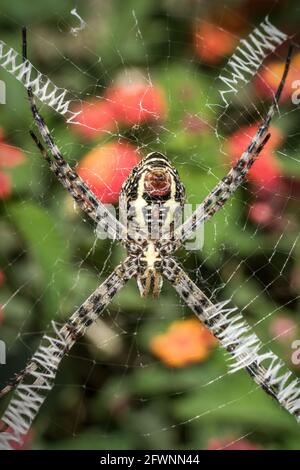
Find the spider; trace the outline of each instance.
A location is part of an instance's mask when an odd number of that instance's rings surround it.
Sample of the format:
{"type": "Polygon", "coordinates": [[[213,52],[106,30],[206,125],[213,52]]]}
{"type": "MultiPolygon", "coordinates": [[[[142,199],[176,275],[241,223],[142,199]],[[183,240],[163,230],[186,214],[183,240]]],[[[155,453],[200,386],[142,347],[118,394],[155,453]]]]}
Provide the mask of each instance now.
{"type": "MultiPolygon", "coordinates": [[[[173,253],[204,223],[223,207],[226,202],[245,180],[249,170],[270,137],[268,130],[278,104],[288,73],[292,50],[290,45],[283,74],[273,101],[254,137],[237,162],[185,222],[176,228],[176,212],[182,208],[185,200],[185,190],[177,172],[165,155],[157,152],[150,153],[134,168],[124,184],[121,193],[121,205],[125,210],[131,223],[131,229],[114,217],[64,159],[36,106],[32,90],[28,87],[27,92],[33,117],[43,143],[30,131],[32,138],[58,180],[69,192],[81,209],[87,213],[109,236],[120,241],[127,251],[127,257],[88,298],[62,326],[52,322],[53,334],[45,334],[39,347],[23,371],[0,392],[0,397],[15,388],[15,393],[2,418],[2,427],[0,435],[0,446],[10,448],[12,442],[18,440],[27,432],[52,386],[61,360],[70,350],[73,345],[97,319],[113,298],[131,278],[136,277],[141,296],[147,296],[151,291],[156,298],[161,290],[163,278],[168,280],[185,303],[216,337],[232,359],[229,371],[232,373],[242,368],[246,370],[257,384],[300,421],[300,392],[299,381],[285,367],[284,363],[270,351],[263,351],[263,345],[241,315],[234,313],[236,309],[227,307],[227,302],[213,303],[189,277],[173,257],[173,253]]],[[[25,65],[27,59],[26,29],[23,33],[23,60],[25,65]]]]}

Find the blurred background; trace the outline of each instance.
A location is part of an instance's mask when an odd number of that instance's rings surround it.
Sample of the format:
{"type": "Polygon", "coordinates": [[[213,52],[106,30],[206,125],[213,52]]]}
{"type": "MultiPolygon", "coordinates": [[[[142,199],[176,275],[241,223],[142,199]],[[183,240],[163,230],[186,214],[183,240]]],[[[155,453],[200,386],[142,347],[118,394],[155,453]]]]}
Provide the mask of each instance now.
{"type": "MultiPolygon", "coordinates": [[[[70,124],[49,107],[40,103],[41,110],[62,152],[103,202],[116,205],[122,183],[134,165],[150,151],[157,150],[166,154],[177,168],[186,187],[189,203],[199,204],[243,151],[270,103],[281,77],[287,49],[285,44],[268,57],[253,80],[241,90],[224,116],[206,104],[221,102],[216,80],[241,39],[246,37],[268,14],[275,25],[298,42],[300,11],[297,1],[241,0],[230,1],[172,0],[89,0],[82,2],[2,0],[0,10],[0,40],[21,52],[21,25],[28,26],[28,55],[32,63],[58,86],[70,90],[72,110],[81,112],[78,125],[70,124]]],[[[181,302],[166,281],[160,299],[140,299],[135,281],[131,281],[114,300],[101,318],[63,361],[55,385],[25,441],[15,448],[55,449],[300,449],[300,429],[294,420],[253,383],[243,371],[229,376],[226,357],[210,334],[181,302]]],[[[1,385],[21,369],[36,349],[51,320],[64,322],[125,255],[118,243],[97,239],[94,225],[75,207],[72,199],[55,179],[33,144],[28,132],[34,125],[23,86],[0,67],[0,79],[5,83],[6,103],[0,105],[0,338],[7,345],[7,363],[0,366],[1,385]]],[[[293,82],[300,79],[300,53],[296,47],[290,72],[277,114],[271,127],[272,137],[251,171],[246,183],[227,204],[205,227],[204,245],[200,251],[179,251],[178,257],[190,275],[213,301],[231,299],[267,346],[278,354],[296,374],[300,374],[299,326],[300,258],[299,231],[300,170],[299,107],[292,103],[293,82]]]]}

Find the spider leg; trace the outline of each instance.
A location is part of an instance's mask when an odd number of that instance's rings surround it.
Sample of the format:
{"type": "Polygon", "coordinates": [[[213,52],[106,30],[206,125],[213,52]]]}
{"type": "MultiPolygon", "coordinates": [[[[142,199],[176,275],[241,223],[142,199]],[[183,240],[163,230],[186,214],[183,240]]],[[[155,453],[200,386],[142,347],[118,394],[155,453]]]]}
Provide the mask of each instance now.
{"type": "Polygon", "coordinates": [[[163,268],[163,274],[170,282],[183,300],[199,319],[214,335],[228,354],[232,362],[230,366],[230,374],[240,369],[245,369],[257,384],[300,422],[300,382],[277,356],[269,350],[263,352],[264,346],[250,327],[240,314],[232,314],[237,309],[225,308],[227,302],[215,304],[195,285],[181,267],[171,258],[165,258],[163,268]]]}
{"type": "Polygon", "coordinates": [[[44,334],[39,347],[23,371],[8,385],[1,391],[0,397],[5,395],[15,388],[15,393],[2,417],[0,429],[0,449],[11,449],[14,442],[19,442],[29,430],[33,421],[38,413],[41,406],[45,400],[48,392],[52,389],[58,368],[62,360],[77,340],[82,337],[89,326],[94,323],[111,301],[114,296],[126,283],[132,277],[136,274],[136,260],[132,257],[127,257],[77,310],[62,327],[52,321],[53,334],[44,334]],[[9,426],[11,432],[6,432],[9,426]]]}
{"type": "Polygon", "coordinates": [[[287,57],[284,71],[273,101],[261,125],[245,151],[235,165],[231,168],[229,172],[215,187],[194,212],[176,231],[175,237],[178,246],[185,242],[190,236],[203,223],[210,219],[216,212],[222,208],[225,203],[231,196],[241,185],[244,181],[247,175],[249,170],[255,161],[270,137],[267,133],[272,119],[278,106],[278,104],[287,76],[290,64],[292,51],[292,46],[290,46],[287,57]]]}
{"type": "MultiPolygon", "coordinates": [[[[54,140],[43,118],[40,114],[36,106],[33,94],[29,86],[27,93],[32,114],[36,125],[39,131],[43,141],[51,154],[52,158],[48,157],[46,159],[50,165],[50,168],[54,173],[58,179],[67,189],[75,200],[80,205],[79,201],[87,201],[81,204],[81,208],[87,212],[113,239],[117,238],[123,240],[126,238],[126,229],[97,198],[90,189],[75,171],[70,166],[63,157],[54,140]]],[[[27,51],[26,28],[22,28],[23,37],[22,47],[23,55],[23,61],[27,61],[27,51]]],[[[42,146],[32,134],[33,139],[45,158],[45,153],[42,149],[42,146]]]]}

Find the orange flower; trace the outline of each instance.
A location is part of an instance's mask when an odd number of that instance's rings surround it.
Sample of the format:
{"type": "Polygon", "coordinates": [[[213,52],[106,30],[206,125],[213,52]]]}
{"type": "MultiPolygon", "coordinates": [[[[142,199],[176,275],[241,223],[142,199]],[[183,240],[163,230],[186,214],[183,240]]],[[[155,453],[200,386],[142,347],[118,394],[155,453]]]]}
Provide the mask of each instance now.
{"type": "Polygon", "coordinates": [[[171,367],[183,367],[190,364],[204,361],[209,355],[212,349],[217,343],[217,341],[207,328],[201,324],[201,322],[196,319],[187,319],[189,320],[184,320],[173,322],[166,333],[157,335],[151,340],[150,347],[152,353],[159,357],[162,362],[171,367]]]}
{"type": "Polygon", "coordinates": [[[81,161],[78,167],[78,173],[91,189],[96,196],[104,203],[117,203],[120,191],[123,183],[132,169],[139,161],[139,157],[138,150],[130,144],[126,142],[121,142],[97,146],[88,153],[81,161]]]}
{"type": "MultiPolygon", "coordinates": [[[[283,133],[277,128],[272,125],[270,131],[271,133],[271,137],[260,154],[258,158],[249,171],[248,176],[249,180],[259,186],[272,187],[278,183],[278,179],[282,174],[280,164],[272,152],[280,145],[283,139],[283,133]]],[[[226,148],[233,164],[238,160],[246,149],[258,128],[259,124],[253,124],[255,125],[246,126],[241,128],[230,137],[226,145],[226,148]]]]}
{"type": "Polygon", "coordinates": [[[106,132],[113,131],[116,127],[116,123],[113,110],[109,103],[105,101],[100,101],[95,99],[88,102],[84,102],[81,106],[74,109],[73,112],[82,112],[73,120],[77,123],[72,126],[75,133],[87,139],[93,139],[100,136],[106,132]]]}
{"type": "MultiPolygon", "coordinates": [[[[258,95],[263,98],[273,98],[281,79],[284,70],[285,62],[276,60],[271,62],[264,67],[256,78],[254,82],[255,88],[258,95]]],[[[300,53],[296,53],[292,59],[291,65],[281,97],[281,101],[286,101],[295,90],[292,86],[293,82],[300,79],[300,53]]],[[[299,89],[299,84],[297,88],[299,89]]]]}
{"type": "Polygon", "coordinates": [[[108,89],[106,96],[112,107],[116,120],[122,124],[129,126],[144,124],[146,122],[159,120],[164,118],[166,114],[166,101],[162,89],[156,85],[152,85],[143,80],[143,79],[139,77],[133,81],[125,80],[121,80],[114,86],[108,89]]]}
{"type": "MultiPolygon", "coordinates": [[[[0,127],[0,169],[7,168],[12,168],[21,164],[25,161],[26,158],[22,151],[18,148],[10,145],[4,142],[4,132],[0,127]]],[[[0,170],[0,199],[5,199],[9,197],[11,193],[11,180],[10,176],[0,170]]]]}
{"type": "Polygon", "coordinates": [[[215,64],[219,62],[233,51],[238,41],[235,35],[217,25],[216,23],[212,22],[199,21],[195,26],[194,33],[194,47],[199,58],[204,62],[208,64],[215,64]]]}

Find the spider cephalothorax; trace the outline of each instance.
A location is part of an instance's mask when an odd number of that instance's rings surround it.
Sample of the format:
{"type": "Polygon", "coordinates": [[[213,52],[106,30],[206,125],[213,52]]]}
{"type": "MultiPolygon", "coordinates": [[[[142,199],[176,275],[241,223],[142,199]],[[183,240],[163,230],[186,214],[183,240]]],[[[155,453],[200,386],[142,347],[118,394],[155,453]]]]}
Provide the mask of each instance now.
{"type": "Polygon", "coordinates": [[[138,286],[142,296],[147,296],[150,290],[156,298],[159,294],[162,286],[161,265],[161,239],[173,241],[175,228],[182,222],[183,207],[185,200],[185,189],[181,182],[177,171],[171,164],[165,155],[157,152],[152,152],[145,157],[133,170],[125,182],[122,189],[120,204],[121,209],[126,216],[127,231],[138,242],[137,234],[141,233],[140,242],[139,266],[137,278],[138,286]]]}

